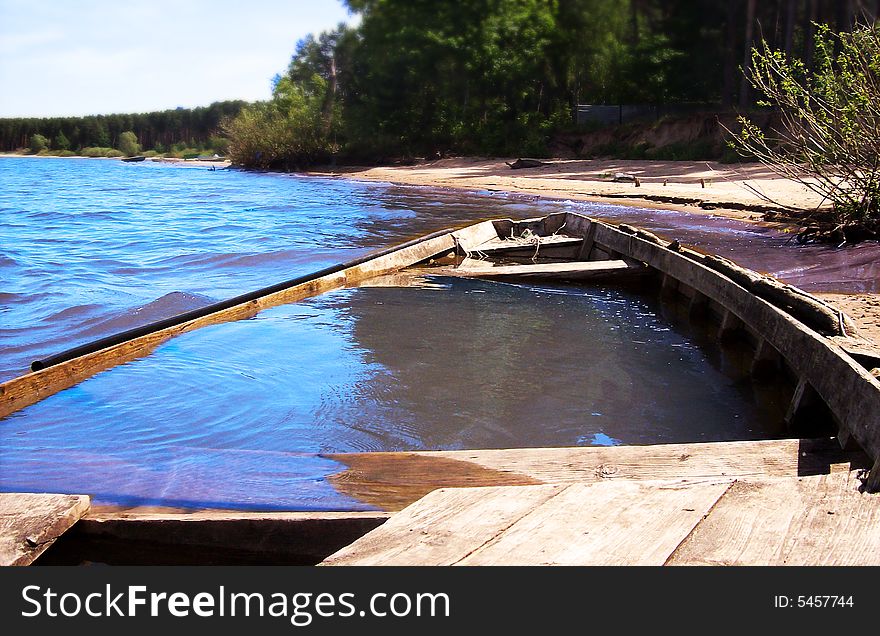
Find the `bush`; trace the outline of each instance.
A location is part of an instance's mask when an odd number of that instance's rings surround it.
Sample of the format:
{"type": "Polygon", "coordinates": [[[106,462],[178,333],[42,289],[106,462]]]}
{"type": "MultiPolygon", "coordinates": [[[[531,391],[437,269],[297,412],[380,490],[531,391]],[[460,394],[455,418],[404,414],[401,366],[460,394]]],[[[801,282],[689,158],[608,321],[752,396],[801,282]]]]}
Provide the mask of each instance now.
{"type": "Polygon", "coordinates": [[[224,137],[218,136],[211,136],[208,141],[208,147],[214,151],[217,154],[222,156],[227,154],[229,148],[230,140],[224,137]]]}
{"type": "Polygon", "coordinates": [[[97,158],[106,157],[120,157],[125,155],[122,152],[114,148],[100,147],[87,147],[80,150],[80,155],[87,157],[97,158]]]}
{"type": "Polygon", "coordinates": [[[35,154],[48,149],[49,145],[49,140],[44,136],[40,134],[35,134],[31,136],[30,141],[29,147],[31,152],[35,154]]]}
{"type": "Polygon", "coordinates": [[[235,119],[225,122],[222,126],[223,133],[230,139],[229,156],[233,163],[247,167],[269,168],[274,167],[291,168],[310,164],[320,157],[329,156],[332,151],[332,145],[329,138],[331,131],[325,125],[323,106],[327,83],[316,75],[307,89],[283,77],[276,85],[272,102],[260,103],[243,109],[235,119]]]}
{"type": "Polygon", "coordinates": [[[817,35],[813,69],[808,69],[800,60],[789,60],[783,52],[770,50],[767,44],[752,51],[751,84],[766,97],[769,105],[779,109],[781,125],[766,132],[745,117],[738,118],[741,128],[732,145],[744,156],[753,156],[777,174],[799,183],[833,205],[833,226],[819,233],[835,240],[848,240],[851,236],[880,235],[880,163],[877,158],[880,145],[880,26],[862,26],[848,33],[832,34],[827,27],[820,26],[817,35]]]}
{"type": "Polygon", "coordinates": [[[80,154],[85,157],[89,157],[93,158],[106,156],[107,151],[111,150],[110,148],[98,147],[85,147],[80,150],[80,154]]]}
{"type": "Polygon", "coordinates": [[[141,148],[135,133],[131,131],[125,131],[120,134],[118,146],[121,153],[129,157],[137,155],[140,152],[141,148]]]}
{"type": "Polygon", "coordinates": [[[175,144],[169,152],[164,153],[164,157],[175,158],[190,158],[198,156],[201,151],[197,148],[188,147],[183,144],[175,144]]]}

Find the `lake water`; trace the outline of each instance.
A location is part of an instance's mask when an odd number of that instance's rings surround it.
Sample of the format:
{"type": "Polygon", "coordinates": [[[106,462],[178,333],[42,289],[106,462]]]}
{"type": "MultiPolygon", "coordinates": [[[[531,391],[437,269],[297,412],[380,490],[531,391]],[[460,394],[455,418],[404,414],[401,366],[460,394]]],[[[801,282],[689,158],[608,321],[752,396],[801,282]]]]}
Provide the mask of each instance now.
{"type": "MultiPolygon", "coordinates": [[[[680,329],[653,299],[628,289],[533,286],[441,279],[434,285],[409,288],[364,288],[343,290],[263,312],[254,319],[208,327],[171,340],[148,357],[114,368],[0,421],[0,490],[88,492],[100,503],[267,509],[357,509],[365,506],[334,491],[325,478],[342,466],[315,453],[373,450],[437,449],[651,443],[760,438],[779,435],[780,403],[728,366],[718,349],[696,347],[701,335],[680,329]]],[[[524,217],[571,209],[609,218],[641,219],[692,243],[723,252],[728,240],[753,246],[739,262],[771,264],[776,272],[825,284],[816,271],[833,272],[825,248],[794,248],[770,230],[721,220],[722,234],[702,217],[569,202],[545,203],[526,198],[457,193],[330,179],[105,161],[0,159],[0,380],[24,373],[30,361],[110,333],[315,270],[441,228],[493,217],[524,217]]],[[[871,285],[863,275],[834,283],[839,287],[871,285]]],[[[848,255],[861,260],[872,246],[848,255]]]]}

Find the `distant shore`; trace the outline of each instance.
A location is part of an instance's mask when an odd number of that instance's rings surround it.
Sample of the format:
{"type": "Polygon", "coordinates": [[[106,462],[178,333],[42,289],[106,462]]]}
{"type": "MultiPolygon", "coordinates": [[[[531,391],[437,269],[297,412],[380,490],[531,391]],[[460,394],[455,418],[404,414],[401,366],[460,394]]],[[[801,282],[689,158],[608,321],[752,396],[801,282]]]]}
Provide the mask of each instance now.
{"type": "MultiPolygon", "coordinates": [[[[227,168],[231,166],[231,162],[227,160],[205,159],[187,159],[171,157],[147,157],[144,161],[149,162],[167,163],[184,166],[193,167],[205,167],[212,166],[218,169],[223,168],[227,168]]],[[[0,158],[65,159],[76,159],[92,161],[122,161],[125,157],[89,157],[78,155],[67,156],[49,155],[38,155],[18,153],[0,152],[0,158]]]]}

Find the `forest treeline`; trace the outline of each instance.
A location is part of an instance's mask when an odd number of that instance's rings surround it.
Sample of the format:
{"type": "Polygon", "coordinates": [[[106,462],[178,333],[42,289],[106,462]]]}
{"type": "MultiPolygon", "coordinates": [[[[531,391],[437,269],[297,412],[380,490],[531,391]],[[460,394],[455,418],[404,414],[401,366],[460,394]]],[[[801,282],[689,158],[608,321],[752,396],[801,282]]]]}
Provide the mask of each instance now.
{"type": "Polygon", "coordinates": [[[214,102],[210,106],[187,109],[181,108],[148,113],[97,115],[77,117],[29,118],[0,118],[0,151],[11,151],[31,147],[33,136],[38,135],[46,140],[48,150],[76,152],[86,148],[119,148],[123,133],[133,131],[141,148],[162,153],[178,149],[193,149],[200,150],[222,146],[221,150],[225,150],[225,140],[218,139],[221,122],[225,119],[235,117],[247,103],[243,101],[214,102]]]}
{"type": "Polygon", "coordinates": [[[343,26],[299,41],[287,71],[276,77],[272,100],[247,107],[224,127],[236,163],[260,167],[289,167],[332,158],[345,162],[411,156],[441,156],[448,153],[543,155],[549,139],[571,128],[576,104],[705,104],[707,109],[748,109],[758,96],[752,95],[747,78],[751,48],[761,40],[810,66],[817,24],[826,24],[834,31],[846,31],[859,21],[874,21],[878,8],[876,0],[548,0],[347,0],[350,11],[361,15],[358,27],[343,26]]]}
{"type": "Polygon", "coordinates": [[[298,42],[288,68],[275,78],[272,98],[262,103],[218,102],[206,107],[149,113],[42,119],[0,119],[0,150],[44,147],[43,153],[118,150],[122,133],[132,131],[142,151],[227,150],[237,164],[263,168],[291,168],[324,161],[371,162],[400,158],[454,154],[545,155],[552,140],[578,133],[573,117],[578,104],[697,105],[712,113],[749,110],[757,99],[748,80],[751,48],[763,42],[812,68],[818,25],[827,25],[834,32],[849,31],[855,23],[875,21],[880,0],[519,0],[345,0],[350,12],[360,15],[356,26],[340,25],[332,31],[311,35],[298,42]]]}

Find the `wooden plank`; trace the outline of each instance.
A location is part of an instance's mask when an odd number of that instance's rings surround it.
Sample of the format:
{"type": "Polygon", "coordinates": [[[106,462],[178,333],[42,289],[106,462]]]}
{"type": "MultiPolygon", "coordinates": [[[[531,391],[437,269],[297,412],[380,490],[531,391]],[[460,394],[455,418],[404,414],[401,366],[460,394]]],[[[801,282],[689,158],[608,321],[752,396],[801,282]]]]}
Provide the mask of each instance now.
{"type": "MultiPolygon", "coordinates": [[[[471,553],[455,564],[464,565],[662,565],[727,489],[733,480],[714,483],[612,482],[585,484],[572,484],[561,493],[539,506],[489,543],[471,553]]],[[[519,488],[509,488],[511,497],[517,497],[519,488]]],[[[481,504],[477,499],[473,505],[479,508],[481,504]]]]}
{"type": "Polygon", "coordinates": [[[629,265],[624,260],[612,260],[585,262],[578,261],[555,263],[539,263],[516,265],[499,265],[495,266],[480,260],[468,258],[458,268],[444,267],[420,270],[425,274],[473,278],[502,279],[549,279],[554,278],[570,280],[579,280],[612,277],[628,274],[641,274],[647,272],[647,268],[629,265]]]}
{"type": "Polygon", "coordinates": [[[771,480],[760,482],[750,480],[734,483],[708,515],[674,553],[668,563],[672,565],[880,565],[880,495],[858,492],[861,484],[855,473],[846,472],[819,476],[771,480]]]}
{"type": "Polygon", "coordinates": [[[357,453],[326,456],[346,464],[347,469],[331,476],[329,480],[336,489],[350,497],[388,511],[400,510],[434,490],[446,487],[478,487],[512,485],[535,485],[543,482],[532,477],[509,470],[488,468],[471,461],[438,456],[434,454],[404,453],[357,453]]]}
{"type": "Polygon", "coordinates": [[[496,237],[477,246],[472,250],[485,254],[502,254],[510,252],[527,251],[531,250],[533,252],[537,249],[539,254],[546,249],[562,247],[581,246],[585,240],[581,237],[575,237],[563,235],[557,235],[543,236],[533,235],[533,239],[505,238],[496,237]]]}
{"type": "Polygon", "coordinates": [[[0,566],[29,565],[85,514],[90,505],[90,497],[83,495],[17,493],[0,493],[0,566]]]}
{"type": "Polygon", "coordinates": [[[578,260],[589,261],[595,242],[596,224],[591,222],[588,228],[584,234],[577,255],[578,260]]]}
{"type": "Polygon", "coordinates": [[[548,483],[599,482],[611,480],[704,480],[708,479],[810,475],[868,467],[870,463],[861,451],[842,451],[834,438],[802,440],[793,439],[636,446],[435,451],[408,453],[351,453],[327,455],[348,468],[330,477],[331,483],[341,492],[386,510],[399,510],[435,488],[548,483]]]}
{"type": "Polygon", "coordinates": [[[501,276],[528,276],[561,275],[575,276],[582,274],[588,275],[630,269],[623,260],[587,262],[553,263],[539,263],[516,265],[505,265],[492,266],[473,259],[467,259],[461,266],[459,270],[470,276],[496,277],[501,276]]]}
{"type": "Polygon", "coordinates": [[[481,245],[498,238],[498,233],[494,221],[485,221],[469,226],[453,234],[457,249],[466,254],[479,250],[481,245]]]}
{"type": "Polygon", "coordinates": [[[780,354],[768,343],[766,339],[760,339],[756,347],[750,368],[750,374],[759,378],[765,378],[773,375],[779,371],[781,366],[780,354]]]}
{"type": "Polygon", "coordinates": [[[492,539],[534,508],[560,492],[565,487],[560,485],[541,485],[537,486],[442,489],[433,492],[394,516],[382,526],[324,560],[321,565],[419,565],[423,564],[446,565],[454,563],[492,539]],[[511,496],[510,488],[516,488],[516,496],[511,496]]]}
{"type": "Polygon", "coordinates": [[[797,415],[805,408],[807,408],[815,402],[817,396],[812,388],[806,380],[800,379],[797,384],[793,395],[791,399],[785,415],[784,420],[789,429],[793,429],[797,415]]]}
{"type": "Polygon", "coordinates": [[[384,523],[390,515],[380,512],[277,512],[205,511],[156,512],[141,510],[113,510],[94,508],[57,542],[51,553],[45,556],[50,564],[74,564],[94,562],[116,565],[207,565],[216,564],[313,565],[384,523]]]}

